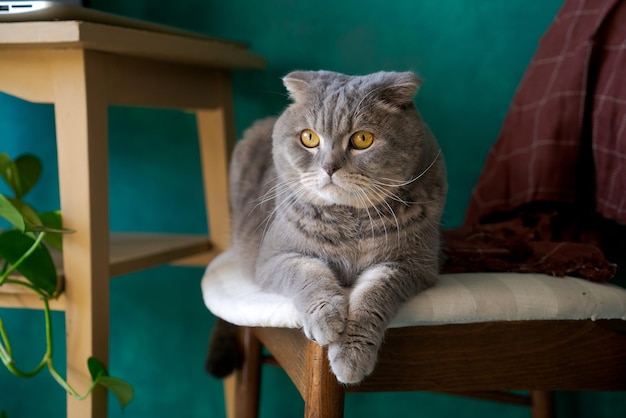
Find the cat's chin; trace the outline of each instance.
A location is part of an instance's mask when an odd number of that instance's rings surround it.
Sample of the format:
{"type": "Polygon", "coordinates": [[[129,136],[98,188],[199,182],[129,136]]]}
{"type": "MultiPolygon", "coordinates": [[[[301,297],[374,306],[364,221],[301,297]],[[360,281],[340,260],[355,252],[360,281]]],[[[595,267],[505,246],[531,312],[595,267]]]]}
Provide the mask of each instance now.
{"type": "Polygon", "coordinates": [[[322,206],[331,206],[336,205],[347,206],[361,209],[366,207],[362,199],[359,199],[358,196],[350,192],[335,184],[329,184],[316,191],[316,197],[312,203],[322,206]]]}

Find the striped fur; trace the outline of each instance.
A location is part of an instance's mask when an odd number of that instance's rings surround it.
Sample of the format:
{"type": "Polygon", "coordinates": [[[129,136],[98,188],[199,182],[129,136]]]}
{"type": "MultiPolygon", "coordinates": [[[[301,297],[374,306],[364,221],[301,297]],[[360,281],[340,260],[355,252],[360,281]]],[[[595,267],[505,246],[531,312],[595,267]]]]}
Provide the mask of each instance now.
{"type": "Polygon", "coordinates": [[[302,316],[306,336],[328,347],[331,366],[339,381],[348,384],[357,383],[372,371],[385,329],[401,303],[434,283],[438,274],[439,227],[446,191],[445,167],[439,146],[413,105],[413,98],[421,82],[414,74],[384,72],[354,77],[325,71],[292,73],[283,78],[293,102],[279,117],[260,121],[250,128],[236,147],[231,166],[231,193],[233,246],[246,272],[254,277],[263,288],[292,297],[302,316]],[[374,135],[373,145],[363,151],[350,146],[351,134],[364,129],[374,135]],[[303,129],[311,129],[320,136],[320,145],[313,149],[304,147],[299,140],[303,129]],[[333,167],[332,176],[325,167],[333,167]]]}

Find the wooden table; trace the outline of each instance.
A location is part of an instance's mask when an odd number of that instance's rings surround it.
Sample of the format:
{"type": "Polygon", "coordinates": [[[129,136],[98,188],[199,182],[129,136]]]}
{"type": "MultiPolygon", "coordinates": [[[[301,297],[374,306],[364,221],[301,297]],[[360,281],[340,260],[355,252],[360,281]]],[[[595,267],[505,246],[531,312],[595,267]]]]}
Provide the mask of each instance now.
{"type": "MultiPolygon", "coordinates": [[[[61,208],[65,227],[75,229],[76,233],[64,236],[63,268],[60,273],[64,280],[65,292],[52,308],[65,311],[67,347],[67,378],[80,392],[84,392],[90,379],[86,364],[87,357],[94,356],[107,363],[109,351],[109,277],[200,254],[193,262],[203,265],[229,244],[228,218],[226,160],[234,142],[232,98],[230,71],[234,69],[261,69],[265,61],[239,44],[207,38],[186,37],[77,21],[0,23],[0,91],[33,102],[54,104],[55,113],[61,208]],[[112,104],[183,109],[195,112],[198,126],[210,236],[152,235],[117,235],[109,233],[108,157],[107,136],[108,106],[112,104]]],[[[86,401],[78,401],[68,395],[66,415],[70,418],[94,418],[107,416],[107,393],[100,388],[86,401]]],[[[42,305],[34,296],[12,289],[0,295],[0,307],[37,308],[42,305]]]]}

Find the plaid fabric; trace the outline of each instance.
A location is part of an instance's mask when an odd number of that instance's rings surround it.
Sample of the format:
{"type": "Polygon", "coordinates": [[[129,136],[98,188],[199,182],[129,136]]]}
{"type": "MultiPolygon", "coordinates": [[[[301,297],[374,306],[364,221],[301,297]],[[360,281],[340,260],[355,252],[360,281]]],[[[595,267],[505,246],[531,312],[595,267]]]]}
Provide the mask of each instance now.
{"type": "Polygon", "coordinates": [[[489,154],[483,171],[473,192],[465,221],[467,225],[479,223],[486,215],[513,211],[521,205],[533,202],[547,202],[572,203],[590,208],[607,218],[626,225],[626,0],[566,0],[551,26],[541,40],[537,51],[519,86],[506,117],[499,137],[489,154]]]}

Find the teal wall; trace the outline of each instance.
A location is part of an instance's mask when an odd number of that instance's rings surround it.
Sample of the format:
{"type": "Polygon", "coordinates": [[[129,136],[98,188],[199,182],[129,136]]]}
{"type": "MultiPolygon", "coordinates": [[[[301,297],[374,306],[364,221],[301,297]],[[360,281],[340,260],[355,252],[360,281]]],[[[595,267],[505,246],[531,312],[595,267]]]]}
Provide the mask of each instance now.
{"type": "MultiPolygon", "coordinates": [[[[439,139],[448,161],[451,188],[444,222],[450,227],[460,224],[469,196],[489,149],[495,139],[510,100],[540,37],[559,8],[562,0],[424,0],[346,0],[342,1],[248,0],[213,1],[197,0],[92,0],[95,8],[173,25],[216,36],[249,42],[252,50],[268,58],[268,70],[261,72],[236,72],[234,80],[237,134],[255,119],[278,112],[287,104],[279,77],[292,69],[327,69],[355,74],[384,70],[416,70],[425,80],[416,102],[439,139]]],[[[112,400],[109,416],[130,418],[175,417],[223,417],[223,402],[220,382],[205,375],[202,368],[208,334],[213,318],[203,307],[199,289],[201,268],[161,267],[114,280],[111,285],[111,373],[129,379],[137,389],[135,401],[122,413],[112,400]]],[[[191,115],[167,110],[112,108],[110,112],[111,223],[113,230],[163,231],[201,233],[206,231],[195,126],[191,115]]],[[[42,210],[59,207],[53,110],[49,105],[34,105],[0,94],[0,150],[14,155],[32,151],[45,161],[45,179],[31,195],[33,203],[42,210]]],[[[524,408],[434,394],[375,394],[348,396],[347,417],[419,416],[424,417],[475,416],[516,418],[530,416],[524,408]]],[[[0,410],[5,409],[10,418],[64,417],[65,395],[46,374],[31,380],[16,379],[0,368],[0,410]]],[[[560,417],[626,417],[626,397],[622,394],[598,393],[578,395],[559,394],[560,417]]],[[[0,310],[22,361],[32,365],[43,348],[40,313],[24,311],[0,310]]],[[[281,372],[270,368],[264,376],[262,416],[267,418],[300,416],[303,402],[281,372]]],[[[57,345],[56,362],[63,365],[63,316],[54,314],[57,345]]]]}

